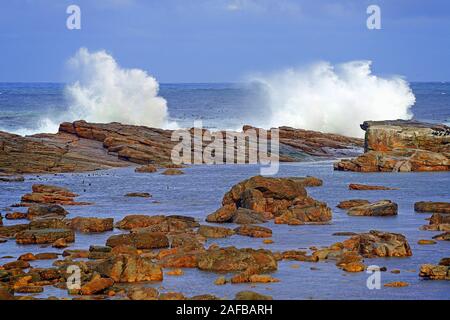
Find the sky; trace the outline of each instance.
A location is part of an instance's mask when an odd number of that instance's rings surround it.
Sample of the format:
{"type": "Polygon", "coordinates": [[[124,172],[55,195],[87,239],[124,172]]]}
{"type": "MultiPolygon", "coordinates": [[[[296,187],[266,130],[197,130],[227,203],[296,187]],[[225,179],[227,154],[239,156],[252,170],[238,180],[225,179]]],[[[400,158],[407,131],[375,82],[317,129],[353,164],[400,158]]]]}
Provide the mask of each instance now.
{"type": "Polygon", "coordinates": [[[112,55],[122,67],[144,69],[164,83],[189,82],[231,82],[238,81],[249,74],[302,66],[319,61],[338,63],[354,60],[373,60],[373,73],[380,75],[402,75],[409,81],[450,81],[450,1],[446,0],[323,0],[132,0],[13,0],[0,3],[0,82],[64,82],[68,78],[66,62],[82,46],[92,51],[105,50],[112,55]],[[381,30],[369,30],[366,25],[368,5],[377,4],[381,10],[381,30]],[[67,30],[67,7],[72,4],[78,5],[81,10],[81,30],[67,30]]]}

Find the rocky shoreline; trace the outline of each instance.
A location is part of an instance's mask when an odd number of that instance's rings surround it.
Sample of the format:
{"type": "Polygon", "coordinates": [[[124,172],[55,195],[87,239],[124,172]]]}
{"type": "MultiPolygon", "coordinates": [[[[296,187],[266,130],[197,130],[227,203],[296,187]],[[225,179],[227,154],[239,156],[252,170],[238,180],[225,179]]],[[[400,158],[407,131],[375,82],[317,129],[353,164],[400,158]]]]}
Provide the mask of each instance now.
{"type": "MultiPolygon", "coordinates": [[[[3,175],[0,179],[7,179],[7,174],[46,173],[77,172],[89,171],[141,164],[151,164],[164,167],[171,164],[171,150],[176,144],[171,138],[173,131],[139,126],[125,125],[119,123],[101,124],[88,123],[84,121],[76,121],[72,123],[61,123],[58,134],[40,134],[24,137],[0,131],[0,171],[3,175]]],[[[329,134],[285,127],[280,127],[279,131],[280,147],[280,161],[285,162],[300,161],[317,158],[327,159],[345,156],[357,155],[363,147],[363,140],[334,134],[329,134]]],[[[252,129],[248,125],[243,130],[252,129]]]]}
{"type": "MultiPolygon", "coordinates": [[[[12,242],[23,247],[37,245],[53,248],[56,252],[27,252],[0,266],[0,300],[33,299],[50,287],[65,290],[71,299],[192,300],[223,299],[206,291],[203,295],[188,296],[181,292],[164,290],[162,284],[167,277],[182,277],[190,270],[216,274],[214,285],[259,284],[271,285],[284,281],[274,275],[285,261],[295,261],[291,269],[299,268],[305,262],[320,266],[326,263],[347,274],[365,273],[371,266],[371,259],[399,259],[414,256],[413,244],[402,234],[385,230],[370,230],[354,232],[340,232],[332,235],[346,237],[341,241],[304,249],[296,246],[282,250],[270,249],[277,235],[275,226],[284,225],[294,228],[322,228],[334,222],[334,211],[329,205],[312,197],[312,190],[323,187],[328,181],[311,176],[270,177],[254,176],[236,183],[224,194],[219,208],[200,219],[185,215],[150,214],[129,214],[116,221],[108,215],[72,216],[71,207],[88,208],[95,203],[78,201],[78,194],[60,186],[37,183],[21,197],[20,203],[10,203],[6,215],[0,217],[0,246],[12,242]],[[260,240],[264,248],[221,246],[212,241],[237,237],[260,240]],[[71,248],[78,238],[112,232],[103,243],[96,243],[84,248],[71,248]],[[80,271],[81,286],[71,288],[69,267],[80,271]],[[36,261],[51,261],[51,267],[34,267],[36,261]],[[146,285],[161,284],[157,289],[146,285]]],[[[136,170],[137,175],[153,174],[164,166],[164,179],[179,179],[182,167],[170,164],[169,151],[170,131],[114,124],[102,125],[77,122],[62,125],[57,135],[39,135],[25,138],[3,134],[1,159],[3,176],[20,183],[16,174],[85,171],[142,164],[136,170]],[[32,151],[24,150],[32,145],[32,151]],[[98,155],[91,163],[90,158],[98,155]]],[[[350,219],[389,219],[399,214],[398,198],[394,198],[397,187],[351,183],[347,186],[351,193],[364,194],[382,192],[391,199],[382,198],[375,201],[362,198],[342,199],[337,208],[346,210],[350,219]]],[[[328,151],[332,144],[334,150],[348,150],[362,141],[336,136],[285,128],[280,131],[280,140],[286,146],[296,146],[298,154],[329,158],[336,155],[328,151]],[[299,143],[304,138],[310,143],[299,143]]],[[[420,239],[417,245],[429,245],[449,241],[450,203],[443,201],[417,201],[411,209],[419,214],[430,213],[429,222],[421,230],[442,232],[431,239],[420,239]]],[[[409,139],[413,123],[401,128],[400,140],[396,134],[373,141],[372,133],[366,135],[366,154],[352,160],[344,160],[337,163],[360,172],[370,171],[360,158],[371,152],[382,152],[382,157],[392,156],[399,146],[411,148],[403,135],[407,133],[409,139]],[[373,151],[374,145],[385,151],[373,151]],[[358,163],[359,168],[348,164],[358,163]]],[[[417,278],[440,281],[450,279],[449,257],[443,256],[440,260],[413,266],[417,278]]],[[[446,134],[438,135],[436,139],[427,135],[431,127],[414,123],[414,127],[425,130],[425,139],[414,137],[416,145],[419,151],[438,153],[448,159],[448,147],[446,134]]],[[[267,300],[272,296],[246,290],[235,293],[235,299],[267,300]]],[[[427,165],[411,166],[426,171],[446,171],[449,167],[445,161],[443,166],[424,160],[427,165]]],[[[123,193],[124,198],[152,199],[152,194],[145,192],[123,193]]],[[[383,284],[388,288],[401,288],[410,285],[403,280],[383,284]]],[[[293,161],[291,148],[290,153],[283,156],[286,161],[293,161]]],[[[384,171],[386,167],[377,165],[375,172],[384,171]]],[[[377,271],[386,272],[385,266],[377,271]]]]}

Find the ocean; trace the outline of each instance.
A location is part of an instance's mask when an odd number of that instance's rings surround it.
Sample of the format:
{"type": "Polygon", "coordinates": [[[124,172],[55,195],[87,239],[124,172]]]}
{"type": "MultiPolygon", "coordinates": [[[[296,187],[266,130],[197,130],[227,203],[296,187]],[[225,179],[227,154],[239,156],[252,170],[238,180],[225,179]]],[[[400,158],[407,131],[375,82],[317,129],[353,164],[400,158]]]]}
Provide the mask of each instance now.
{"type": "MultiPolygon", "coordinates": [[[[219,129],[239,129],[245,124],[257,125],[263,123],[269,115],[264,107],[265,101],[257,86],[237,83],[216,83],[212,84],[161,84],[159,95],[167,100],[169,120],[177,123],[179,127],[192,127],[195,120],[202,120],[204,128],[219,129]]],[[[38,133],[41,128],[46,128],[46,124],[42,123],[42,119],[51,119],[54,126],[61,122],[76,120],[66,116],[70,104],[65,93],[65,84],[59,83],[0,83],[0,130],[22,134],[38,133]]],[[[415,119],[428,122],[439,123],[450,123],[450,82],[412,82],[410,86],[416,98],[416,102],[411,109],[415,119]]]]}

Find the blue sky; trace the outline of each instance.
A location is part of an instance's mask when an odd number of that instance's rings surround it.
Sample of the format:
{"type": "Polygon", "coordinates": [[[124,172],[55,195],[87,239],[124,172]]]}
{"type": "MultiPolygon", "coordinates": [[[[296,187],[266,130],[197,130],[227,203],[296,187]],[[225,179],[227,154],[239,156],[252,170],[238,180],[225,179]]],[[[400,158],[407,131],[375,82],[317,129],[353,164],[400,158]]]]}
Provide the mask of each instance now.
{"type": "Polygon", "coordinates": [[[352,60],[372,60],[374,73],[382,75],[400,74],[410,81],[450,81],[450,1],[444,0],[343,0],[339,1],[265,0],[89,0],[14,0],[0,2],[0,82],[66,81],[65,62],[82,46],[92,51],[104,49],[113,55],[121,66],[141,68],[152,74],[161,82],[221,82],[238,81],[247,74],[255,72],[270,72],[290,67],[300,66],[321,60],[337,63],[352,60]],[[66,7],[71,4],[80,5],[82,13],[82,30],[69,31],[66,27],[66,7]],[[372,3],[381,7],[382,30],[368,30],[366,26],[366,9],[372,3]]]}

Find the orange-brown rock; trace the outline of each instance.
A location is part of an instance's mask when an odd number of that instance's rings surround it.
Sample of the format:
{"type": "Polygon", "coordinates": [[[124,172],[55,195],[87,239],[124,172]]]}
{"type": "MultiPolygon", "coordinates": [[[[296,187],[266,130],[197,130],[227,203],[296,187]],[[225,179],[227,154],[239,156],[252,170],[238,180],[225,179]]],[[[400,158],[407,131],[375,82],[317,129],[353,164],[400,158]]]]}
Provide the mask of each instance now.
{"type": "Polygon", "coordinates": [[[234,247],[228,247],[226,248],[209,249],[198,255],[198,267],[200,270],[220,272],[243,271],[252,268],[256,268],[261,272],[275,271],[277,268],[277,261],[270,251],[261,249],[257,250],[253,249],[238,249],[234,247]]]}
{"type": "Polygon", "coordinates": [[[18,269],[26,269],[30,267],[30,264],[26,261],[22,260],[18,260],[16,261],[10,262],[3,265],[3,267],[5,270],[18,269]]]}
{"type": "Polygon", "coordinates": [[[394,188],[389,187],[372,185],[356,184],[349,184],[349,190],[397,190],[394,188]]]}
{"type": "Polygon", "coordinates": [[[153,165],[149,164],[150,165],[146,165],[138,167],[135,170],[135,172],[142,173],[152,173],[157,172],[157,167],[153,165]]]}
{"type": "Polygon", "coordinates": [[[356,252],[364,257],[402,257],[411,256],[412,252],[405,236],[398,234],[373,230],[368,233],[362,233],[351,237],[343,242],[344,248],[356,252]]]}
{"type": "Polygon", "coordinates": [[[272,236],[272,230],[268,228],[259,226],[248,225],[244,225],[234,229],[235,233],[244,236],[246,236],[258,238],[268,238],[272,236]]]}
{"type": "Polygon", "coordinates": [[[367,200],[361,199],[351,199],[353,200],[348,200],[342,201],[336,206],[339,208],[344,209],[348,209],[359,206],[368,204],[371,203],[367,200]]]}
{"type": "Polygon", "coordinates": [[[228,237],[234,234],[235,232],[231,229],[223,227],[213,226],[201,225],[198,230],[198,233],[203,236],[207,238],[223,238],[228,237]]]}
{"type": "Polygon", "coordinates": [[[350,208],[348,211],[348,215],[353,216],[392,216],[397,215],[398,211],[398,205],[390,200],[382,200],[376,202],[363,205],[350,208]]]}
{"type": "Polygon", "coordinates": [[[347,272],[360,272],[364,271],[366,267],[363,263],[359,262],[351,262],[343,265],[343,270],[347,272]]]}
{"type": "Polygon", "coordinates": [[[190,230],[199,226],[198,222],[196,222],[194,218],[185,216],[177,216],[179,215],[170,216],[156,215],[158,216],[136,215],[129,215],[124,218],[120,221],[116,223],[116,227],[120,229],[129,230],[136,230],[143,229],[140,231],[155,232],[163,232],[182,231],[186,231],[190,230]]]}
{"type": "MultiPolygon", "coordinates": [[[[72,123],[61,123],[58,134],[40,134],[24,137],[0,131],[0,166],[4,174],[89,171],[127,166],[133,163],[146,165],[162,164],[166,166],[171,164],[171,151],[178,142],[170,140],[174,131],[115,123],[103,124],[88,123],[84,121],[76,121],[72,123]]],[[[280,161],[301,161],[306,158],[317,157],[323,157],[327,158],[346,155],[351,156],[356,154],[355,149],[364,146],[361,139],[350,138],[334,134],[329,134],[286,127],[280,127],[279,131],[280,145],[280,161]]]]}
{"type": "Polygon", "coordinates": [[[91,295],[100,293],[104,291],[110,287],[114,284],[114,280],[110,278],[106,278],[96,277],[81,287],[81,293],[84,295],[91,295]]]}
{"type": "Polygon", "coordinates": [[[450,268],[449,266],[441,265],[423,264],[425,265],[421,265],[420,269],[419,276],[427,279],[436,280],[450,280],[450,268]]]}
{"type": "Polygon", "coordinates": [[[445,213],[450,213],[450,203],[448,202],[439,202],[425,201],[415,202],[414,207],[415,211],[420,212],[445,213]]]}
{"type": "Polygon", "coordinates": [[[35,203],[42,204],[49,204],[72,205],[82,205],[88,203],[76,202],[73,199],[79,195],[72,192],[65,188],[55,186],[38,184],[32,186],[32,193],[23,195],[21,199],[23,205],[31,204],[35,203]]]}
{"type": "Polygon", "coordinates": [[[29,207],[28,206],[27,217],[30,221],[31,220],[38,218],[54,217],[55,218],[64,218],[68,213],[62,206],[55,204],[43,205],[45,204],[40,204],[36,205],[33,205],[29,207]]]}
{"type": "Polygon", "coordinates": [[[82,233],[99,233],[113,230],[114,226],[113,222],[113,218],[101,218],[77,217],[68,221],[68,226],[72,229],[82,233]]]}
{"type": "Polygon", "coordinates": [[[162,172],[163,175],[182,175],[185,173],[181,170],[173,168],[169,168],[162,172]]]}
{"type": "Polygon", "coordinates": [[[421,171],[446,171],[450,170],[449,146],[450,136],[450,128],[444,125],[422,123],[415,121],[396,120],[392,121],[366,121],[361,125],[362,129],[366,131],[365,142],[365,154],[351,160],[345,160],[335,163],[335,170],[365,172],[389,172],[393,171],[398,172],[421,171]]]}
{"type": "Polygon", "coordinates": [[[136,255],[118,255],[107,259],[95,266],[94,270],[101,274],[102,276],[111,278],[116,282],[129,282],[127,283],[146,281],[163,281],[163,273],[160,267],[136,255]]]}
{"type": "Polygon", "coordinates": [[[230,191],[224,195],[222,203],[223,207],[207,217],[207,222],[231,222],[243,224],[251,224],[264,222],[275,217],[275,223],[295,224],[324,222],[331,220],[331,211],[325,204],[308,197],[304,185],[317,185],[317,179],[310,178],[279,178],[256,176],[239,183],[232,187],[230,191]]]}
{"type": "Polygon", "coordinates": [[[437,231],[450,231],[450,213],[433,213],[431,217],[429,219],[429,225],[422,226],[422,229],[426,230],[437,231]]]}
{"type": "Polygon", "coordinates": [[[391,282],[384,284],[384,287],[406,287],[410,285],[406,282],[402,281],[394,281],[396,282],[391,282]]]}
{"type": "Polygon", "coordinates": [[[19,244],[52,244],[57,240],[63,238],[67,242],[75,242],[75,236],[73,230],[61,229],[29,229],[31,230],[26,230],[16,234],[16,242],[19,244]]]}
{"type": "Polygon", "coordinates": [[[110,247],[115,247],[121,245],[127,245],[132,246],[138,249],[148,249],[165,248],[169,247],[169,241],[167,237],[164,233],[158,232],[135,232],[137,233],[122,234],[110,236],[107,240],[106,245],[110,247]]]}
{"type": "Polygon", "coordinates": [[[18,212],[9,212],[11,213],[6,213],[5,218],[9,220],[16,220],[25,219],[27,218],[27,214],[26,213],[18,212]]]}

